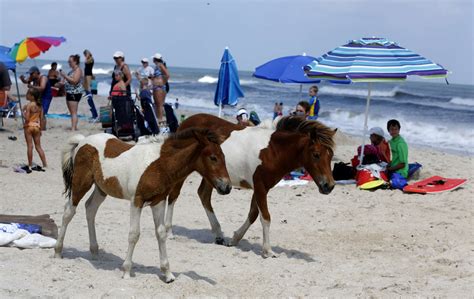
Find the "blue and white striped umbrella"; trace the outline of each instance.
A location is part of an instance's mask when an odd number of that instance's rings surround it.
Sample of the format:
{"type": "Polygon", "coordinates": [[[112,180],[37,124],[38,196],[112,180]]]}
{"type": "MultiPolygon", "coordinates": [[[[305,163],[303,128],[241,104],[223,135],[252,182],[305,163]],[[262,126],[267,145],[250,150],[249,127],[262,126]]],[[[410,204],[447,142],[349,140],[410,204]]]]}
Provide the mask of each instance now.
{"type": "Polygon", "coordinates": [[[361,156],[358,158],[361,164],[363,160],[365,139],[368,131],[367,123],[370,104],[372,82],[401,81],[406,80],[409,75],[417,75],[426,78],[446,78],[448,71],[441,66],[411,51],[400,46],[394,42],[383,38],[372,37],[349,41],[348,43],[333,50],[317,58],[312,62],[304,67],[304,71],[309,78],[327,80],[333,83],[338,82],[368,82],[368,93],[365,114],[364,129],[361,156]]]}
{"type": "Polygon", "coordinates": [[[440,65],[433,62],[411,51],[400,46],[394,42],[383,38],[364,38],[357,40],[353,40],[348,43],[333,50],[319,57],[304,68],[306,73],[309,78],[320,79],[359,82],[399,81],[404,80],[410,75],[416,75],[427,78],[445,78],[447,75],[447,70],[440,65]]]}

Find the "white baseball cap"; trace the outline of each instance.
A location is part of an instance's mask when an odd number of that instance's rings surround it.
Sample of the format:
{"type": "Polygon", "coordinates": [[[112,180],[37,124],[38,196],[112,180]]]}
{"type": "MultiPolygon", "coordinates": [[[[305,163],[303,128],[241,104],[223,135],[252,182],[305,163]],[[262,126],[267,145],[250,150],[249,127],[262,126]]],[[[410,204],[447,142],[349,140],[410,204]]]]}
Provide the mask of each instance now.
{"type": "Polygon", "coordinates": [[[247,110],[244,108],[240,108],[242,109],[239,109],[237,113],[237,117],[239,117],[239,116],[243,118],[241,119],[247,120],[248,116],[247,110]]]}
{"type": "Polygon", "coordinates": [[[161,58],[162,60],[162,55],[159,53],[155,53],[157,54],[154,54],[153,58],[156,59],[160,60],[161,58]]]}
{"type": "Polygon", "coordinates": [[[142,57],[141,62],[146,63],[147,63],[149,62],[148,58],[143,58],[142,57]]]}
{"type": "Polygon", "coordinates": [[[124,58],[124,53],[120,51],[116,51],[113,55],[114,58],[124,58]]]}
{"type": "Polygon", "coordinates": [[[370,135],[374,134],[379,136],[384,137],[384,132],[382,128],[378,127],[374,127],[369,130],[369,135],[370,135]]]}

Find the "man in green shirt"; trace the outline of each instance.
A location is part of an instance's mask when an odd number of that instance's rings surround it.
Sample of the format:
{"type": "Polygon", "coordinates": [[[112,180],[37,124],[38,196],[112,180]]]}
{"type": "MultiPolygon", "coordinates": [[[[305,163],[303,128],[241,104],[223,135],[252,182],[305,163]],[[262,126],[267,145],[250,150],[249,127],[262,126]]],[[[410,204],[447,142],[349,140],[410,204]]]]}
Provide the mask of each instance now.
{"type": "Polygon", "coordinates": [[[390,178],[392,182],[392,186],[396,188],[401,189],[407,184],[406,180],[408,176],[408,148],[407,144],[404,139],[400,135],[400,124],[397,120],[393,119],[387,122],[387,129],[390,134],[392,138],[389,142],[392,156],[392,160],[387,169],[391,175],[390,174],[390,178]]]}

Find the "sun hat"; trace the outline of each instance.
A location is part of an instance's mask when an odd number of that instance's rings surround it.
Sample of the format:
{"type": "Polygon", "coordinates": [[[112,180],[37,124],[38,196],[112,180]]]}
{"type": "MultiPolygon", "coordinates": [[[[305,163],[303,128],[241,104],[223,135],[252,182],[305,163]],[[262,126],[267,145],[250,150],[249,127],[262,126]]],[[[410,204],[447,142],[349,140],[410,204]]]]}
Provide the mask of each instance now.
{"type": "Polygon", "coordinates": [[[148,58],[143,58],[142,57],[141,62],[146,63],[147,63],[149,62],[148,58]]]}
{"type": "Polygon", "coordinates": [[[155,55],[154,53],[153,59],[156,59],[161,60],[162,59],[162,55],[160,53],[156,53],[155,55]]]}
{"type": "Polygon", "coordinates": [[[124,57],[124,53],[121,51],[116,51],[113,55],[114,58],[122,58],[124,57]]]}
{"type": "Polygon", "coordinates": [[[374,134],[379,136],[384,137],[384,132],[382,128],[378,127],[374,127],[369,130],[369,135],[370,135],[374,134]]]}
{"type": "Polygon", "coordinates": [[[237,117],[240,117],[238,116],[243,117],[241,118],[245,120],[248,119],[248,114],[246,109],[244,108],[240,108],[242,109],[239,109],[237,113],[237,117]]]}
{"type": "Polygon", "coordinates": [[[30,66],[28,73],[32,74],[33,73],[35,72],[40,73],[40,71],[38,67],[36,66],[32,66],[31,68],[30,66]]]}

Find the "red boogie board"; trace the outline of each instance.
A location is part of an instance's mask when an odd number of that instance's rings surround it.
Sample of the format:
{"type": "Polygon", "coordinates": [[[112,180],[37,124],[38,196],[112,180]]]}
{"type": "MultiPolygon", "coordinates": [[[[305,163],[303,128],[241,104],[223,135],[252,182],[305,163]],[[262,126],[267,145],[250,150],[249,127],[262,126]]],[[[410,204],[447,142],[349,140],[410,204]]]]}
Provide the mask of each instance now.
{"type": "Polygon", "coordinates": [[[438,176],[434,176],[424,180],[408,185],[403,188],[403,191],[409,193],[420,193],[424,194],[429,193],[438,193],[452,190],[464,184],[468,180],[464,179],[457,179],[445,178],[438,176]]]}

